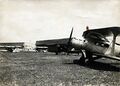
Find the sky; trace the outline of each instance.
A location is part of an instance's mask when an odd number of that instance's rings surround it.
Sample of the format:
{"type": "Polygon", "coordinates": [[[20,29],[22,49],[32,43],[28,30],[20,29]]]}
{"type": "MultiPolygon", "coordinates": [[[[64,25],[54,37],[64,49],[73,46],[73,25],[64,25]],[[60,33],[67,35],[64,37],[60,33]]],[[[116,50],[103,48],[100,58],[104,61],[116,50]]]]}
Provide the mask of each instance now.
{"type": "Polygon", "coordinates": [[[14,42],[19,41],[32,42],[38,40],[55,39],[64,38],[68,38],[70,34],[72,27],[74,28],[73,36],[79,38],[83,37],[82,36],[82,32],[86,30],[86,26],[89,26],[90,29],[100,28],[107,27],[116,26],[120,26],[120,0],[0,0],[0,42],[14,42]]]}

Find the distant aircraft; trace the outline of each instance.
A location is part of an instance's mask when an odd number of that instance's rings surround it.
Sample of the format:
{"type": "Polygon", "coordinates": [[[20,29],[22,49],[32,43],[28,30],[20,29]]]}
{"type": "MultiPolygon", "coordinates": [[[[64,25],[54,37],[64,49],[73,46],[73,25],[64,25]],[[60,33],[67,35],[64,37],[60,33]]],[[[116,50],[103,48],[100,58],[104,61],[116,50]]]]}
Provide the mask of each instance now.
{"type": "Polygon", "coordinates": [[[48,51],[55,52],[56,52],[57,55],[60,52],[64,52],[62,51],[69,53],[69,50],[70,52],[73,47],[76,51],[77,50],[82,53],[82,55],[79,61],[82,63],[89,62],[93,61],[97,59],[102,58],[102,57],[111,59],[118,60],[120,61],[120,44],[118,43],[116,43],[116,37],[120,35],[120,27],[109,27],[97,29],[91,29],[90,31],[89,27],[86,27],[86,31],[84,31],[82,37],[83,35],[84,40],[78,39],[72,37],[73,32],[73,28],[72,27],[71,33],[69,38],[65,39],[49,40],[41,41],[37,41],[36,44],[37,46],[41,45],[48,46],[48,51]],[[111,42],[106,38],[110,36],[114,37],[113,38],[111,42]]]}
{"type": "Polygon", "coordinates": [[[13,52],[14,50],[20,48],[18,49],[23,49],[24,47],[24,42],[3,42],[5,43],[0,43],[0,48],[1,52],[3,50],[5,50],[9,52],[13,52]]]}

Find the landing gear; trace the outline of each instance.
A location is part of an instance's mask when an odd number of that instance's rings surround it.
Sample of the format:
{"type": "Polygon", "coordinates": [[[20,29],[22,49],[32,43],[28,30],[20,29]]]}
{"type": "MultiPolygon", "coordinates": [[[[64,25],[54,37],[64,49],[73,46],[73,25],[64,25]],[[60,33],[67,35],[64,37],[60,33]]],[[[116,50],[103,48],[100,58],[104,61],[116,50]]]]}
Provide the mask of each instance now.
{"type": "Polygon", "coordinates": [[[85,64],[85,60],[86,58],[85,59],[86,55],[85,52],[81,50],[81,52],[82,56],[80,57],[79,62],[81,64],[85,64]]]}
{"type": "Polygon", "coordinates": [[[87,62],[93,62],[94,61],[92,55],[92,53],[88,51],[83,51],[81,50],[82,55],[80,59],[79,60],[80,65],[81,64],[85,64],[87,62]]]}
{"type": "Polygon", "coordinates": [[[9,52],[13,52],[13,49],[11,48],[7,48],[8,53],[9,52]]]}
{"type": "Polygon", "coordinates": [[[58,54],[58,52],[54,52],[56,53],[57,56],[58,54]]]}

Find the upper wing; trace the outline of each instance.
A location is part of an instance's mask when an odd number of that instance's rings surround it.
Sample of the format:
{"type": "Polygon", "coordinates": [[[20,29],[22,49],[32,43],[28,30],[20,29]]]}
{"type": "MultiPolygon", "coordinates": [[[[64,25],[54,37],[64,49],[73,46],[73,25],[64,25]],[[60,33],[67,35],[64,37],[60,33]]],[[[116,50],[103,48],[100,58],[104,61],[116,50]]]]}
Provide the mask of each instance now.
{"type": "Polygon", "coordinates": [[[16,48],[19,47],[17,48],[22,47],[24,46],[24,42],[8,42],[4,43],[0,43],[0,48],[5,47],[14,47],[16,48]]]}
{"type": "Polygon", "coordinates": [[[83,37],[85,37],[88,33],[93,32],[102,34],[104,36],[108,36],[113,35],[111,34],[118,36],[116,35],[120,35],[120,27],[109,27],[105,28],[101,28],[97,29],[88,30],[83,33],[83,37]]]}
{"type": "Polygon", "coordinates": [[[111,51],[111,55],[114,55],[115,48],[116,38],[119,34],[120,36],[120,27],[106,27],[108,28],[104,28],[98,29],[88,30],[83,33],[83,37],[89,41],[93,42],[97,43],[95,42],[99,42],[106,43],[107,41],[106,36],[108,36],[113,35],[112,46],[111,51]]]}
{"type": "Polygon", "coordinates": [[[62,45],[67,45],[67,44],[69,40],[69,38],[65,38],[61,39],[56,39],[46,40],[40,41],[36,41],[36,46],[44,46],[55,45],[59,44],[60,45],[64,44],[62,45]]]}

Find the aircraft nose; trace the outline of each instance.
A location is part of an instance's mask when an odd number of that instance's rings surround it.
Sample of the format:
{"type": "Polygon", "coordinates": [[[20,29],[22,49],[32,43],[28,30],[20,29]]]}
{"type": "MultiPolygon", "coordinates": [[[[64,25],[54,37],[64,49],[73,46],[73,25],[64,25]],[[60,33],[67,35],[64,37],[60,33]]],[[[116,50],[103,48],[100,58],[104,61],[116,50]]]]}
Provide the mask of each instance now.
{"type": "Polygon", "coordinates": [[[78,39],[74,38],[71,40],[71,43],[74,48],[81,49],[83,46],[83,40],[78,39]]]}

